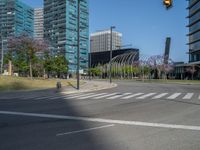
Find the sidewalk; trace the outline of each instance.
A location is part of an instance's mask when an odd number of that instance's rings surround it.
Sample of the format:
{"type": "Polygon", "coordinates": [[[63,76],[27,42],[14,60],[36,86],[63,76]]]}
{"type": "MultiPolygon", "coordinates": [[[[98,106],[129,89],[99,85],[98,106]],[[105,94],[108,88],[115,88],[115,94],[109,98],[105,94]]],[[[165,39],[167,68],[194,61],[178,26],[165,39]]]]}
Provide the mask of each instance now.
{"type": "Polygon", "coordinates": [[[76,87],[68,86],[70,87],[64,87],[61,92],[61,93],[68,94],[78,93],[89,92],[101,90],[105,89],[109,89],[112,88],[117,87],[117,84],[114,83],[110,84],[109,82],[101,81],[86,81],[84,80],[85,83],[81,85],[80,86],[80,90],[77,90],[76,87]]]}

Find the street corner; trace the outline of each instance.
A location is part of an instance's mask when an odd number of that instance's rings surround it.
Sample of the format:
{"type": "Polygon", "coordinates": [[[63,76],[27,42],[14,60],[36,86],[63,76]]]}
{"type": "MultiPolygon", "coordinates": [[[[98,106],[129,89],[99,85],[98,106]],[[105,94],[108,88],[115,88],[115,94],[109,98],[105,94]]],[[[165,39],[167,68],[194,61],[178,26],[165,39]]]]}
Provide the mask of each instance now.
{"type": "Polygon", "coordinates": [[[68,94],[83,93],[87,92],[98,91],[108,89],[114,88],[118,86],[116,83],[110,83],[103,81],[85,81],[85,85],[84,83],[80,88],[80,90],[75,89],[77,88],[72,88],[66,89],[61,92],[63,94],[68,94]]]}

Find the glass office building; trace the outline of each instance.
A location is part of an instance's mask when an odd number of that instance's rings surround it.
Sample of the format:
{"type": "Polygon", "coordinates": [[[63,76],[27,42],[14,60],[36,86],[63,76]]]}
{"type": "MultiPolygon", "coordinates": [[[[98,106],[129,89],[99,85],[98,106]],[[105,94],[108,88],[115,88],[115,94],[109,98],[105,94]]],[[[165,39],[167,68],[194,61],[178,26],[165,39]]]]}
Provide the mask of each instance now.
{"type": "MultiPolygon", "coordinates": [[[[7,46],[7,39],[12,36],[16,36],[21,34],[23,33],[33,36],[34,24],[34,13],[33,8],[32,8],[29,6],[18,0],[0,0],[0,46],[0,52],[2,47],[3,47],[5,52],[6,52],[7,46]]],[[[0,55],[2,54],[1,52],[0,55]]],[[[1,55],[0,57],[1,59],[1,55]]]]}
{"type": "Polygon", "coordinates": [[[189,21],[189,26],[188,24],[189,30],[189,35],[188,33],[189,39],[189,62],[195,62],[200,61],[200,0],[190,0],[189,3],[189,8],[188,6],[189,13],[189,17],[188,15],[189,21]]]}
{"type": "Polygon", "coordinates": [[[44,32],[43,23],[44,25],[43,21],[44,23],[43,8],[35,8],[34,11],[34,38],[39,40],[43,40],[44,32]]]}
{"type": "MultiPolygon", "coordinates": [[[[51,43],[51,51],[54,56],[61,54],[61,55],[65,55],[66,58],[69,62],[69,71],[71,72],[75,72],[77,67],[77,24],[78,18],[77,20],[78,10],[77,12],[78,4],[78,0],[44,0],[44,38],[51,43]]],[[[81,70],[86,70],[88,67],[88,60],[89,38],[89,19],[88,0],[80,0],[80,66],[81,70]]]]}
{"type": "Polygon", "coordinates": [[[33,28],[34,22],[34,9],[29,6],[18,0],[0,0],[0,29],[1,37],[6,38],[10,36],[13,36],[18,35],[24,32],[25,33],[31,36],[33,36],[33,32],[34,26],[33,28]]]}

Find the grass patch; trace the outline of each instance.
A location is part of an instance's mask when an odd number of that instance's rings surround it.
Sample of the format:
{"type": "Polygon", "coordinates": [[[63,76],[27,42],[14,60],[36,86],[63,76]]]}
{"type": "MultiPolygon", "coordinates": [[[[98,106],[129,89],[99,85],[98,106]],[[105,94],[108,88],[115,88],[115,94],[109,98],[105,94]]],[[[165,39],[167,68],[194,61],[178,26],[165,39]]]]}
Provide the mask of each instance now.
{"type": "Polygon", "coordinates": [[[62,84],[62,86],[68,86],[75,85],[76,83],[76,82],[72,80],[52,79],[43,79],[35,78],[32,80],[28,78],[16,77],[4,76],[0,76],[0,91],[20,90],[29,90],[42,89],[55,88],[56,86],[56,84],[59,80],[62,84]]]}

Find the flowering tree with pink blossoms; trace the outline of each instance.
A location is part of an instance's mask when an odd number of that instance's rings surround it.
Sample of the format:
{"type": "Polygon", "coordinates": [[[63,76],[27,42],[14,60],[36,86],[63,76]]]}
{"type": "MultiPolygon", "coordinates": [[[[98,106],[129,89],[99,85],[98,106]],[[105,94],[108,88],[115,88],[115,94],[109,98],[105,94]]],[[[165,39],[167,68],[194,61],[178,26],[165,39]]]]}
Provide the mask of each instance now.
{"type": "Polygon", "coordinates": [[[48,44],[42,40],[36,40],[31,37],[24,34],[22,34],[22,35],[14,37],[11,37],[8,41],[9,51],[10,49],[11,53],[18,54],[24,54],[24,55],[27,59],[29,67],[29,74],[32,79],[33,76],[33,69],[34,59],[36,55],[36,53],[41,52],[49,51],[48,50],[48,44]]]}

